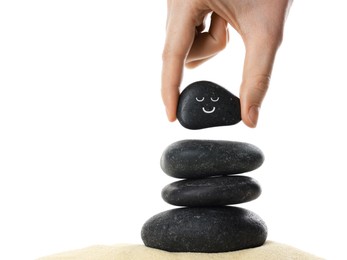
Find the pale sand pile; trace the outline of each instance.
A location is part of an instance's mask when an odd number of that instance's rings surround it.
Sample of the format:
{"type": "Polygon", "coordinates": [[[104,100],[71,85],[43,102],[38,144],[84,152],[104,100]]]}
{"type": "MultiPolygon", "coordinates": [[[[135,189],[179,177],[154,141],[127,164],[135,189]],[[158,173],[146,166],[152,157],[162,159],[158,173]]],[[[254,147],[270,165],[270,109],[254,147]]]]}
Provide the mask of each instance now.
{"type": "Polygon", "coordinates": [[[232,260],[311,260],[323,259],[293,247],[275,242],[267,241],[263,246],[255,248],[223,253],[172,253],[160,250],[149,248],[143,245],[119,245],[109,246],[99,245],[73,251],[56,254],[38,259],[39,260],[232,260]]]}

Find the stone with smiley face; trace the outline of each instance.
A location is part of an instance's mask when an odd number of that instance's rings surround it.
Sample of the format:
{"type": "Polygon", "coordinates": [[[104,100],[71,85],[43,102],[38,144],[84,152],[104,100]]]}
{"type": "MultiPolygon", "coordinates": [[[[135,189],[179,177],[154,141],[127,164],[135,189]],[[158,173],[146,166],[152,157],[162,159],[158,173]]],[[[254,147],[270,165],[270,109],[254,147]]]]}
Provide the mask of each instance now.
{"type": "Polygon", "coordinates": [[[212,82],[206,81],[199,81],[191,84],[184,89],[181,94],[179,100],[177,112],[177,118],[181,125],[189,129],[200,129],[219,126],[233,125],[241,121],[241,115],[240,102],[239,98],[234,95],[224,88],[212,82]]]}

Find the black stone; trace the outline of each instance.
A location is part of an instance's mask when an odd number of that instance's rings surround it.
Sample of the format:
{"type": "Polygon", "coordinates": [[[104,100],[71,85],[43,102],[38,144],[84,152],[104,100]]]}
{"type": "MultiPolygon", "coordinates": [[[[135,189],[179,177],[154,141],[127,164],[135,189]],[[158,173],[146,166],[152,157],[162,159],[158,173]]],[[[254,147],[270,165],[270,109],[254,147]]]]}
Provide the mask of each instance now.
{"type": "Polygon", "coordinates": [[[169,145],[163,153],[160,164],[163,171],[170,176],[177,178],[203,178],[212,176],[236,174],[251,171],[261,166],[264,160],[264,156],[261,150],[255,146],[251,144],[241,142],[210,140],[182,140],[169,145]]]}
{"type": "Polygon", "coordinates": [[[178,105],[177,114],[177,118],[181,125],[189,129],[199,129],[211,127],[233,125],[241,121],[241,115],[240,102],[239,98],[234,95],[224,88],[212,82],[206,81],[199,81],[191,84],[184,89],[180,95],[178,105]]]}
{"type": "Polygon", "coordinates": [[[184,180],[175,182],[168,185],[162,190],[162,197],[167,203],[178,206],[219,206],[242,203],[254,200],[260,196],[261,192],[261,188],[257,181],[247,176],[230,176],[226,177],[216,177],[191,180],[184,180]]]}
{"type": "Polygon", "coordinates": [[[267,235],[267,228],[265,223],[259,216],[252,212],[243,208],[225,207],[182,208],[169,210],[158,214],[149,219],[142,227],[141,236],[144,244],[149,247],[174,252],[204,252],[209,253],[233,251],[261,246],[266,241],[267,235]]]}

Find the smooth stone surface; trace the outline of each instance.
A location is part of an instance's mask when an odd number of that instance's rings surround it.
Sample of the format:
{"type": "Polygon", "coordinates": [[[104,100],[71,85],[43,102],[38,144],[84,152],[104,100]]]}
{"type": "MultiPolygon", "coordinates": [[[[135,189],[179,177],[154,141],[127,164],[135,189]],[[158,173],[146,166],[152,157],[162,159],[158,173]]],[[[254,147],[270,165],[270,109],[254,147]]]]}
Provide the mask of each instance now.
{"type": "Polygon", "coordinates": [[[261,193],[261,187],[257,181],[247,176],[230,176],[226,177],[216,177],[200,179],[178,181],[170,184],[163,188],[162,193],[162,197],[167,203],[178,206],[219,206],[235,204],[247,202],[258,198],[261,193]]]}
{"type": "Polygon", "coordinates": [[[189,129],[199,129],[211,127],[233,125],[241,121],[240,99],[224,88],[212,82],[206,81],[199,81],[191,84],[184,89],[180,95],[177,111],[177,118],[181,125],[189,129]]]}
{"type": "Polygon", "coordinates": [[[170,145],[166,148],[162,155],[160,164],[163,171],[170,176],[177,178],[202,178],[220,175],[226,175],[242,173],[251,171],[261,166],[264,160],[264,156],[261,150],[257,147],[251,144],[241,142],[210,140],[181,140],[170,145]]]}
{"type": "Polygon", "coordinates": [[[323,260],[323,258],[318,257],[291,246],[271,241],[267,241],[264,245],[259,247],[248,249],[231,252],[219,253],[174,253],[147,247],[143,245],[126,244],[108,245],[98,245],[56,254],[36,259],[39,260],[108,260],[323,260]]]}
{"type": "Polygon", "coordinates": [[[181,208],[169,210],[158,214],[149,219],[142,227],[141,236],[143,241],[146,246],[172,252],[200,252],[211,253],[232,251],[260,246],[266,241],[267,233],[267,228],[263,220],[253,212],[242,208],[234,207],[194,207],[192,208],[181,208]]]}

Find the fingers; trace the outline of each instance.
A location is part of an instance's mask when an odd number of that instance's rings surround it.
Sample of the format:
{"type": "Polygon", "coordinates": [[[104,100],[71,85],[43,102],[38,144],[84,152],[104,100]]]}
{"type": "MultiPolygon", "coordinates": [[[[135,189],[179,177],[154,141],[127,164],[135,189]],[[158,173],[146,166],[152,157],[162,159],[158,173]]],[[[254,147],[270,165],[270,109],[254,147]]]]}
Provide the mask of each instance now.
{"type": "Polygon", "coordinates": [[[268,89],[270,81],[271,73],[276,53],[278,46],[274,44],[270,45],[264,40],[254,42],[250,45],[246,46],[246,54],[243,74],[243,78],[240,90],[241,110],[243,122],[248,126],[253,128],[256,127],[258,120],[260,107],[268,89]]]}
{"type": "Polygon", "coordinates": [[[194,20],[191,19],[189,10],[186,9],[182,10],[175,10],[168,14],[167,29],[166,39],[162,59],[163,57],[162,74],[162,97],[166,110],[169,121],[174,121],[176,118],[176,113],[179,94],[179,87],[182,79],[184,64],[189,51],[193,43],[195,35],[195,29],[196,25],[194,20]]]}
{"type": "MultiPolygon", "coordinates": [[[[166,40],[163,53],[162,82],[162,97],[166,108],[168,119],[173,122],[176,118],[176,113],[179,94],[179,87],[182,79],[184,64],[191,68],[199,65],[217,54],[220,50],[224,49],[228,41],[228,37],[227,22],[222,18],[214,13],[212,14],[210,27],[208,32],[202,32],[204,27],[203,18],[207,13],[206,11],[198,8],[193,8],[189,1],[167,1],[173,5],[169,9],[166,40]]],[[[246,53],[244,65],[243,78],[240,90],[240,94],[242,119],[245,124],[250,127],[256,127],[258,120],[260,107],[268,89],[273,65],[277,49],[280,43],[283,29],[283,22],[280,18],[277,12],[271,12],[273,20],[263,15],[269,12],[263,12],[265,7],[271,10],[274,8],[268,5],[247,6],[252,10],[241,8],[244,12],[237,12],[243,14],[244,19],[228,20],[236,28],[243,38],[246,48],[246,53]],[[260,9],[256,13],[251,11],[256,7],[260,9]],[[243,21],[242,26],[234,22],[243,21]]],[[[223,16],[226,20],[228,15],[223,16]]],[[[231,17],[236,14],[232,13],[231,17]]]]}
{"type": "Polygon", "coordinates": [[[224,19],[217,15],[214,12],[211,16],[211,22],[210,27],[208,32],[198,33],[194,40],[194,42],[189,52],[186,63],[186,67],[193,68],[197,66],[211,58],[226,47],[229,39],[228,28],[227,29],[228,23],[224,19]]]}
{"type": "Polygon", "coordinates": [[[167,35],[163,55],[162,80],[162,97],[166,108],[167,116],[170,122],[176,120],[176,113],[179,94],[179,87],[182,79],[184,64],[190,68],[195,67],[214,56],[221,50],[224,49],[228,41],[228,37],[227,22],[214,13],[211,18],[211,24],[208,32],[200,33],[204,28],[204,22],[196,29],[195,21],[179,12],[180,15],[175,16],[175,13],[171,13],[168,18],[167,27],[167,35]],[[196,37],[196,32],[198,33],[196,37]]]}

